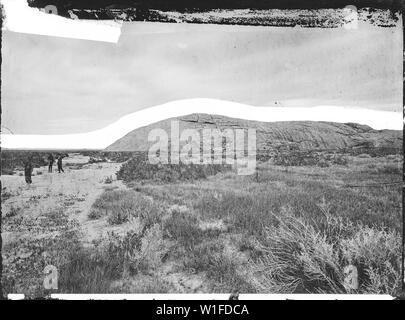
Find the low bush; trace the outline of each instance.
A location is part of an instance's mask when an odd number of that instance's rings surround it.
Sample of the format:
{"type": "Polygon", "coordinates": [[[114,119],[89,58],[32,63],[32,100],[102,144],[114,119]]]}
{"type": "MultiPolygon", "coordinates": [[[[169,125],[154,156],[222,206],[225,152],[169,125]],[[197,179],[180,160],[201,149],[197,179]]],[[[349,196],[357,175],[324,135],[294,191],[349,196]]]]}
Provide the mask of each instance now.
{"type": "Polygon", "coordinates": [[[100,163],[107,162],[107,159],[103,158],[98,158],[90,157],[88,161],[89,164],[100,163]]]}
{"type": "Polygon", "coordinates": [[[402,175],[402,163],[396,163],[392,164],[387,164],[377,168],[378,172],[378,173],[385,174],[402,175]]]}
{"type": "Polygon", "coordinates": [[[286,150],[281,150],[274,154],[273,159],[273,163],[276,165],[288,167],[289,166],[311,166],[328,167],[333,164],[347,166],[348,164],[348,159],[345,153],[329,153],[325,151],[319,150],[292,150],[284,151],[286,150]]]}
{"type": "Polygon", "coordinates": [[[108,222],[111,224],[120,224],[128,221],[132,218],[139,218],[148,226],[153,224],[160,220],[161,210],[159,205],[155,204],[152,199],[148,198],[133,190],[113,190],[111,191],[105,191],[93,204],[90,211],[89,216],[90,219],[96,219],[104,216],[108,216],[108,222]]]}
{"type": "Polygon", "coordinates": [[[111,184],[113,181],[113,177],[111,176],[109,176],[104,179],[104,184],[111,184]]]}
{"type": "Polygon", "coordinates": [[[1,168],[1,175],[14,175],[15,173],[13,169],[9,168],[1,168]]]}
{"type": "Polygon", "coordinates": [[[204,232],[199,228],[198,224],[198,220],[197,216],[193,214],[188,210],[181,206],[175,206],[177,207],[169,212],[170,216],[163,221],[163,226],[164,234],[170,238],[175,239],[182,245],[187,249],[193,248],[202,239],[204,232]]]}
{"type": "Polygon", "coordinates": [[[238,270],[238,262],[228,255],[224,253],[224,245],[217,241],[208,241],[196,246],[189,252],[185,262],[185,266],[188,270],[192,270],[197,273],[201,272],[205,272],[206,276],[211,280],[212,286],[212,291],[217,292],[232,292],[236,291],[244,293],[254,293],[256,290],[238,270]]]}
{"type": "Polygon", "coordinates": [[[117,173],[117,178],[126,182],[148,180],[152,180],[160,182],[191,181],[193,180],[204,179],[219,172],[231,170],[231,166],[223,165],[207,165],[185,164],[180,162],[179,164],[151,164],[145,155],[138,155],[122,165],[120,169],[117,173]]]}
{"type": "Polygon", "coordinates": [[[386,294],[397,295],[400,289],[401,275],[400,271],[401,257],[401,238],[399,234],[395,232],[385,230],[382,228],[358,227],[356,232],[352,236],[341,241],[341,247],[345,260],[349,261],[358,268],[359,275],[361,276],[360,281],[360,291],[375,294],[386,294]]]}
{"type": "Polygon", "coordinates": [[[1,174],[13,174],[17,170],[23,170],[25,161],[31,158],[32,164],[34,168],[38,168],[44,166],[48,164],[47,158],[49,154],[48,152],[42,152],[38,151],[36,152],[26,151],[6,150],[2,150],[1,154],[1,174]]]}
{"type": "Polygon", "coordinates": [[[366,227],[359,223],[355,225],[332,216],[328,216],[325,223],[320,225],[313,225],[301,218],[290,214],[286,214],[279,218],[279,224],[268,227],[264,239],[256,242],[263,254],[251,263],[255,273],[254,284],[257,289],[264,292],[291,293],[386,293],[395,294],[400,289],[400,259],[401,253],[400,236],[394,231],[386,231],[382,228],[374,228],[366,227]],[[349,265],[354,265],[358,271],[358,288],[349,288],[345,282],[345,268],[349,265]]]}
{"type": "Polygon", "coordinates": [[[221,193],[213,192],[204,194],[199,198],[194,200],[194,208],[203,216],[213,217],[218,219],[222,219],[237,231],[245,233],[259,236],[263,233],[265,226],[271,224],[273,220],[271,201],[272,199],[266,195],[245,193],[237,193],[230,191],[221,193]]]}
{"type": "Polygon", "coordinates": [[[161,257],[165,252],[165,248],[163,244],[162,232],[159,225],[155,224],[149,228],[145,229],[143,233],[138,233],[134,231],[127,232],[124,236],[120,236],[114,233],[109,233],[107,237],[102,239],[95,243],[95,247],[85,248],[78,243],[68,248],[68,252],[63,259],[65,262],[59,265],[59,275],[60,292],[67,293],[104,293],[114,291],[111,287],[112,282],[129,276],[138,274],[144,271],[148,272],[161,264],[161,257]]]}
{"type": "Polygon", "coordinates": [[[8,211],[7,213],[6,211],[5,217],[9,218],[12,217],[17,216],[22,210],[22,208],[20,207],[14,206],[12,205],[8,211]]]}
{"type": "Polygon", "coordinates": [[[95,252],[89,249],[80,248],[77,250],[71,250],[67,258],[69,262],[59,268],[59,291],[63,293],[104,293],[109,292],[109,288],[111,281],[120,277],[122,272],[119,260],[115,260],[111,257],[101,252],[95,252]]]}

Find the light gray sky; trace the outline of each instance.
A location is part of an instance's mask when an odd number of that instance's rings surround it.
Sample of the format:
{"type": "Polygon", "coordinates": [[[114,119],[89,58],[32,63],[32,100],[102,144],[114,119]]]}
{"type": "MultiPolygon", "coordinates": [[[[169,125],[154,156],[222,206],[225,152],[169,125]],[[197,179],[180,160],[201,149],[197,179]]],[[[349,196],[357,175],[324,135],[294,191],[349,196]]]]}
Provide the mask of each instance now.
{"type": "Polygon", "coordinates": [[[2,124],[18,134],[51,134],[80,133],[102,128],[129,113],[148,107],[178,99],[193,98],[214,98],[261,106],[274,106],[277,100],[286,106],[298,106],[329,105],[361,107],[399,112],[402,108],[402,28],[381,28],[363,24],[356,30],[334,29],[272,28],[183,24],[169,25],[160,23],[146,24],[125,24],[118,44],[7,32],[3,32],[2,97],[2,124]]]}

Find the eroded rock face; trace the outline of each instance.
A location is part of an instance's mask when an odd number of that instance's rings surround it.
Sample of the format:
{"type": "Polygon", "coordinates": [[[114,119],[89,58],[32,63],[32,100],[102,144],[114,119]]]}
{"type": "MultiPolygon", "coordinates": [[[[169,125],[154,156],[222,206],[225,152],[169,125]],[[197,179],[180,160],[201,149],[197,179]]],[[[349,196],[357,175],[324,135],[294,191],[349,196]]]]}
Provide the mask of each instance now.
{"type": "Polygon", "coordinates": [[[271,123],[231,118],[223,116],[203,114],[191,114],[186,116],[164,120],[151,125],[134,130],[108,147],[106,151],[147,151],[154,142],[148,142],[148,135],[151,130],[159,128],[165,130],[170,138],[171,124],[174,120],[179,121],[179,131],[181,132],[186,129],[197,129],[202,139],[202,129],[218,129],[222,131],[226,129],[245,129],[252,128],[256,129],[256,146],[258,152],[270,152],[285,147],[301,150],[334,150],[352,148],[385,148],[402,149],[402,131],[390,130],[375,130],[368,126],[354,123],[342,123],[307,121],[298,121],[276,122],[271,123]]]}

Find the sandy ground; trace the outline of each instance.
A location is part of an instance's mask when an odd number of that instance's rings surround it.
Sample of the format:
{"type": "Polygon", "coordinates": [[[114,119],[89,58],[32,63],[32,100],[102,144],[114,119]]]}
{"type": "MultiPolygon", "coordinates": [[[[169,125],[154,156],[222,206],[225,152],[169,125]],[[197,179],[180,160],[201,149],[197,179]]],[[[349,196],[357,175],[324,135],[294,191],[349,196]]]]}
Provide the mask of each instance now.
{"type": "MultiPolygon", "coordinates": [[[[62,210],[67,214],[70,220],[75,220],[83,232],[83,241],[88,242],[100,236],[104,228],[105,221],[90,221],[87,216],[93,201],[107,188],[125,188],[121,181],[117,181],[115,175],[121,164],[108,162],[88,164],[89,158],[78,154],[70,154],[68,158],[64,159],[64,173],[58,173],[55,165],[52,173],[48,173],[48,167],[35,168],[32,179],[33,183],[29,186],[25,183],[23,174],[19,172],[14,176],[2,175],[2,189],[12,196],[2,203],[3,218],[12,210],[17,211],[23,218],[27,217],[37,220],[46,212],[62,210]],[[112,183],[105,184],[106,177],[112,178],[112,183]]],[[[3,245],[19,237],[40,237],[45,236],[43,232],[38,234],[13,226],[7,226],[7,218],[2,233],[3,245]]]]}
{"type": "MultiPolygon", "coordinates": [[[[91,245],[93,241],[106,236],[108,232],[113,231],[118,234],[124,234],[135,227],[131,221],[120,225],[109,225],[106,217],[94,220],[88,218],[91,206],[99,195],[106,189],[125,189],[126,187],[122,182],[116,179],[116,175],[121,163],[104,162],[89,164],[89,157],[78,154],[69,154],[68,158],[64,159],[64,173],[58,173],[55,165],[52,173],[48,173],[48,167],[34,168],[32,183],[29,187],[25,182],[23,172],[18,172],[14,175],[2,175],[2,182],[3,193],[9,194],[9,198],[2,202],[2,209],[3,219],[2,234],[3,246],[15,243],[24,238],[29,240],[43,238],[49,238],[63,231],[60,227],[52,228],[46,224],[49,212],[62,213],[74,224],[68,227],[81,231],[81,239],[84,245],[91,245]],[[112,182],[106,184],[106,178],[111,178],[112,182]]],[[[150,277],[163,279],[170,284],[172,292],[206,292],[206,277],[202,274],[188,274],[181,270],[179,261],[170,260],[160,264],[150,277]]],[[[142,279],[133,278],[117,281],[113,286],[123,287],[124,280],[126,292],[134,292],[142,279]]]]}

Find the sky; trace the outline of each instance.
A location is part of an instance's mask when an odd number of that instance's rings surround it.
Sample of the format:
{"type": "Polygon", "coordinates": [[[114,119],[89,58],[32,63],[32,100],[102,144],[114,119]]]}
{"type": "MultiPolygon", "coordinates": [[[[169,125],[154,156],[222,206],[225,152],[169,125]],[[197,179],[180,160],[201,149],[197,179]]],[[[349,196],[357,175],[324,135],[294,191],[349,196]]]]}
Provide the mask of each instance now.
{"type": "MultiPolygon", "coordinates": [[[[323,121],[343,123],[356,123],[368,125],[377,130],[384,129],[402,130],[403,123],[400,114],[395,112],[375,110],[360,108],[351,108],[327,106],[311,107],[258,107],[221,100],[200,98],[193,99],[176,100],[168,103],[140,110],[125,116],[101,129],[83,133],[56,135],[10,134],[2,135],[2,147],[14,149],[104,149],[135,129],[147,126],[163,120],[176,118],[194,113],[200,113],[213,114],[249,120],[274,122],[283,121],[323,121]]],[[[170,131],[165,133],[170,135],[170,131]]]]}
{"type": "Polygon", "coordinates": [[[402,112],[402,28],[382,28],[362,23],[357,30],[341,28],[328,29],[259,27],[148,23],[138,22],[123,25],[118,43],[110,43],[4,31],[2,47],[2,127],[6,127],[16,134],[63,134],[82,133],[103,128],[124,116],[139,110],[179,99],[200,98],[220,99],[256,106],[281,107],[341,106],[348,108],[366,108],[374,110],[402,112]]]}

